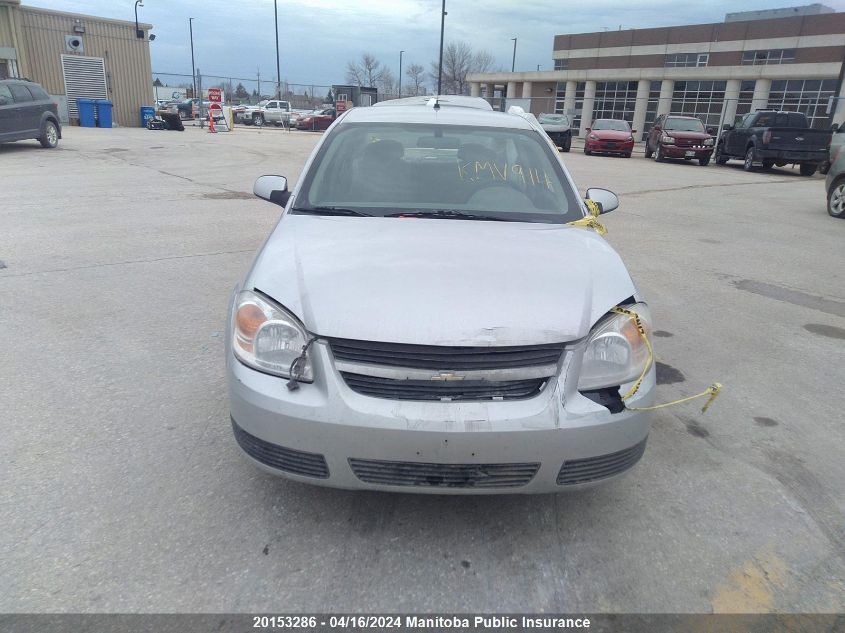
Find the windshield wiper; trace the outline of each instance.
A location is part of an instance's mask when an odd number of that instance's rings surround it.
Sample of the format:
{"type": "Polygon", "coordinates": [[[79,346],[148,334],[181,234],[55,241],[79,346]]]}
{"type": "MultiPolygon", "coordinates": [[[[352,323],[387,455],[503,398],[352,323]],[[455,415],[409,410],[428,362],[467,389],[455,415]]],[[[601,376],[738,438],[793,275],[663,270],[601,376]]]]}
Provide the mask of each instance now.
{"type": "Polygon", "coordinates": [[[314,206],[316,207],[301,208],[293,208],[291,212],[303,214],[321,215],[344,216],[361,216],[372,217],[371,214],[366,213],[349,208],[330,206],[314,206]]]}
{"type": "Polygon", "coordinates": [[[432,210],[410,211],[405,211],[388,214],[383,217],[403,217],[426,218],[439,218],[469,220],[496,221],[519,221],[504,218],[473,214],[451,209],[430,209],[432,210]]]}

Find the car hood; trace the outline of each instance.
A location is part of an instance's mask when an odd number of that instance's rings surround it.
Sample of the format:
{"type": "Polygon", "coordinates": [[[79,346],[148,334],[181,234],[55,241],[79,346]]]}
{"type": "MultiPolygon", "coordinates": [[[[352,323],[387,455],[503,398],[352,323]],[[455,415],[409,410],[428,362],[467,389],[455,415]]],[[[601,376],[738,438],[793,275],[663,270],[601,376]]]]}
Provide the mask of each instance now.
{"type": "Polygon", "coordinates": [[[682,131],[678,130],[665,130],[665,133],[670,136],[677,139],[694,140],[703,140],[711,138],[713,137],[709,134],[705,132],[682,131]]]}
{"type": "Polygon", "coordinates": [[[562,124],[542,123],[541,126],[544,131],[549,132],[565,132],[570,130],[570,125],[562,124]]]}
{"type": "Polygon", "coordinates": [[[593,130],[590,132],[602,140],[607,140],[624,141],[629,139],[632,135],[630,131],[604,130],[593,130]]]}
{"type": "Polygon", "coordinates": [[[321,336],[414,344],[494,346],[537,344],[568,341],[587,336],[591,326],[613,306],[637,292],[618,254],[592,230],[562,225],[434,219],[323,217],[285,214],[259,254],[244,287],[260,290],[294,313],[311,332],[321,336]]]}

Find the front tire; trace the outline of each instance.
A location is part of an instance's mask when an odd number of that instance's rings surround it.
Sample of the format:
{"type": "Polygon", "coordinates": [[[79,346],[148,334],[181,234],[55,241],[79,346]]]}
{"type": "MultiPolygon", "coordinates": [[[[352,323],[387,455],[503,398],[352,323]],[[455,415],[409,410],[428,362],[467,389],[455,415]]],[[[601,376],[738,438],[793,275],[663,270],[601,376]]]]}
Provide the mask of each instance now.
{"type": "Polygon", "coordinates": [[[716,149],[715,156],[715,161],[717,165],[724,165],[729,161],[729,157],[724,154],[723,149],[723,144],[719,144],[716,149]]]}
{"type": "Polygon", "coordinates": [[[590,156],[592,152],[590,150],[589,151],[585,145],[583,152],[584,150],[584,154],[590,156]]]}
{"type": "Polygon", "coordinates": [[[570,152],[572,140],[571,135],[566,138],[564,145],[563,143],[562,151],[565,152],[570,152]]]}
{"type": "Polygon", "coordinates": [[[832,217],[840,219],[845,219],[845,179],[841,178],[835,182],[828,193],[828,212],[832,217]]]}
{"type": "Polygon", "coordinates": [[[754,170],[754,166],[755,152],[753,147],[749,147],[746,153],[744,162],[743,167],[746,172],[751,172],[754,170]]]}
{"type": "Polygon", "coordinates": [[[255,126],[262,127],[264,124],[264,119],[263,115],[259,114],[257,114],[253,116],[253,123],[255,126]]]}
{"type": "Polygon", "coordinates": [[[48,120],[43,124],[41,134],[38,140],[43,148],[52,149],[57,147],[58,143],[58,128],[54,122],[48,120]]]}
{"type": "Polygon", "coordinates": [[[807,177],[813,176],[816,172],[817,168],[817,164],[808,164],[800,164],[800,175],[807,177]]]}
{"type": "Polygon", "coordinates": [[[654,156],[654,160],[659,163],[661,163],[665,161],[665,157],[663,153],[662,145],[658,145],[655,151],[654,156]]]}
{"type": "Polygon", "coordinates": [[[699,165],[703,167],[709,166],[710,158],[709,156],[707,157],[698,159],[699,165]]]}
{"type": "Polygon", "coordinates": [[[649,146],[648,141],[646,141],[644,155],[646,159],[648,159],[652,158],[653,153],[649,146]]]}

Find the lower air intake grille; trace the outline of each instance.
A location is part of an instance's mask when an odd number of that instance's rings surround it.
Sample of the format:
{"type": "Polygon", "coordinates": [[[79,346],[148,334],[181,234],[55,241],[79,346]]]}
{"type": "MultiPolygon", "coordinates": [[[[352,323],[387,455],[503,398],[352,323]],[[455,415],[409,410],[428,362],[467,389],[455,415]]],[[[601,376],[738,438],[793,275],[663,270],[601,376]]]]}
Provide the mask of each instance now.
{"type": "Polygon", "coordinates": [[[383,485],[455,488],[510,488],[523,486],[531,481],[539,469],[540,463],[484,464],[449,464],[402,462],[367,460],[350,458],[349,463],[356,477],[367,483],[383,485]]]}
{"type": "Polygon", "coordinates": [[[570,485],[590,482],[606,478],[623,472],[634,466],[642,456],[645,450],[647,439],[627,449],[613,453],[595,457],[565,461],[560,469],[557,479],[557,485],[570,485]]]}
{"type": "Polygon", "coordinates": [[[324,479],[329,477],[329,471],[323,455],[290,449],[260,439],[250,434],[238,426],[236,422],[232,420],[233,431],[237,442],[246,453],[258,461],[273,468],[293,474],[324,479]]]}
{"type": "Polygon", "coordinates": [[[401,380],[341,372],[343,379],[352,390],[363,395],[398,400],[489,400],[495,398],[505,400],[528,398],[540,392],[546,378],[504,381],[461,380],[457,381],[401,380]]]}

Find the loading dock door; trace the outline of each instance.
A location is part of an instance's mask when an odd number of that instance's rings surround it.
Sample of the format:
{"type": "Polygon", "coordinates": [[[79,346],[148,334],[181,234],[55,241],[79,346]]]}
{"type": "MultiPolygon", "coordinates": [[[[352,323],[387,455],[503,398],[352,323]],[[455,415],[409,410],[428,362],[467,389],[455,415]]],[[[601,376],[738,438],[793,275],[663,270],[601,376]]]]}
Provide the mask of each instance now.
{"type": "Polygon", "coordinates": [[[108,99],[108,92],[103,58],[72,55],[62,55],[62,64],[69,117],[78,119],[77,98],[99,99],[108,99]]]}

